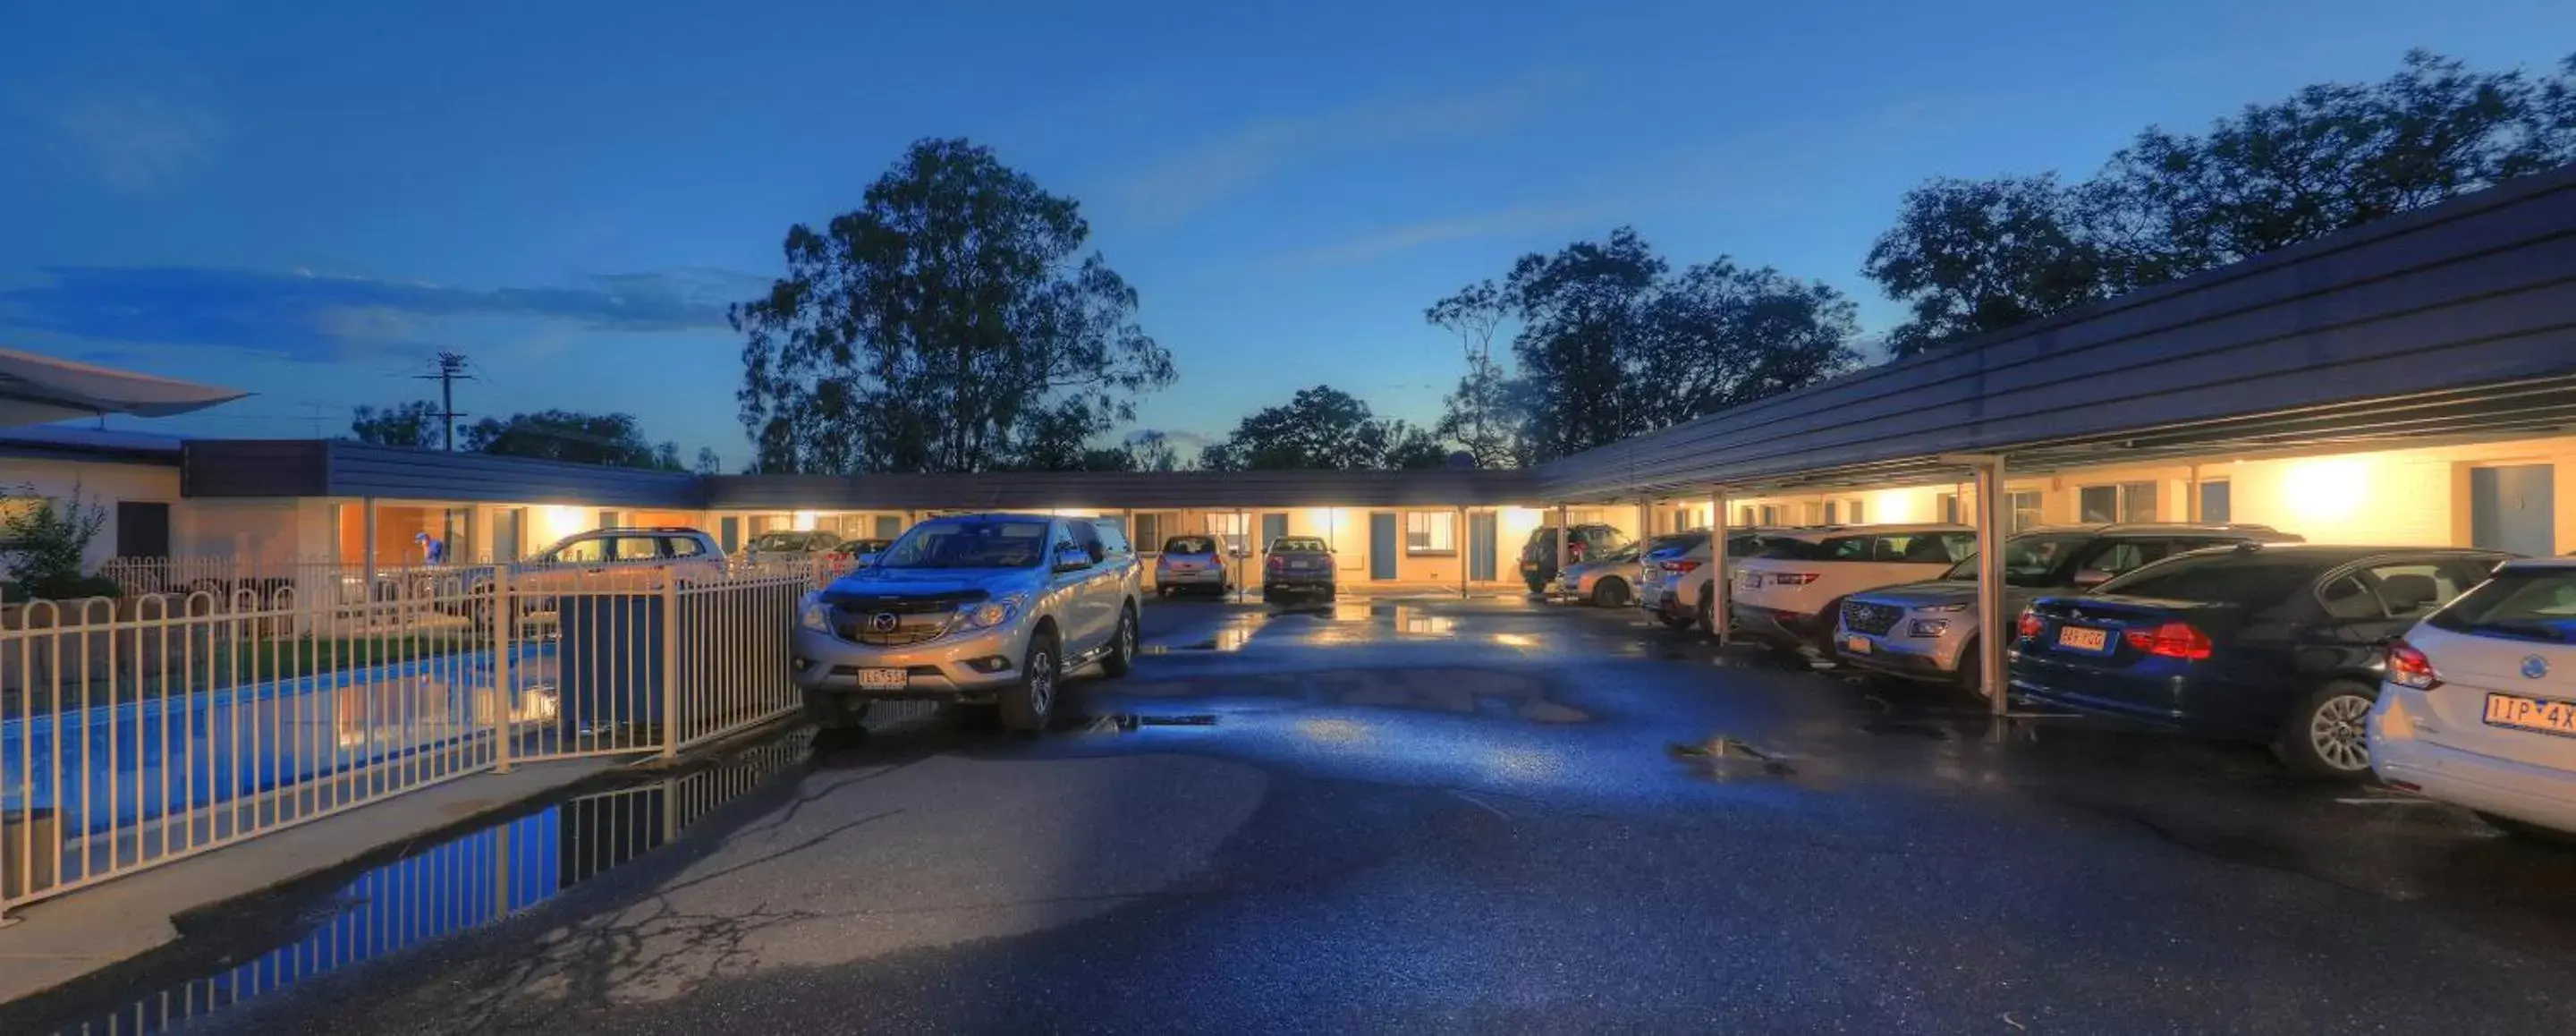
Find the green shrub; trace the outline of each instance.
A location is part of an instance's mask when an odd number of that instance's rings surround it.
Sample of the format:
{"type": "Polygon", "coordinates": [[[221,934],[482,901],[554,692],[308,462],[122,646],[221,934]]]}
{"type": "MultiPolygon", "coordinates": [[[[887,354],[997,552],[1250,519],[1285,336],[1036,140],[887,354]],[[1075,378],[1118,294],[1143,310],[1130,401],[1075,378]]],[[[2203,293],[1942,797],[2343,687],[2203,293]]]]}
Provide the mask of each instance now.
{"type": "Polygon", "coordinates": [[[0,520],[0,556],[12,578],[8,597],[65,600],[94,596],[119,596],[120,590],[113,581],[86,574],[82,568],[84,556],[107,520],[106,508],[85,499],[78,485],[61,501],[37,495],[31,485],[0,493],[0,499],[16,498],[0,520]]]}

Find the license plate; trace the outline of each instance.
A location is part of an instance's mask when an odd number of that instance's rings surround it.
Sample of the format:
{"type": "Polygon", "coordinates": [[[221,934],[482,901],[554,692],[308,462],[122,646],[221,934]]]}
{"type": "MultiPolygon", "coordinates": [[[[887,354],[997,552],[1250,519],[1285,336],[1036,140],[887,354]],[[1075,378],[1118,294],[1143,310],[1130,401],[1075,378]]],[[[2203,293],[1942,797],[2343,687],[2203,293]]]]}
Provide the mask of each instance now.
{"type": "Polygon", "coordinates": [[[1872,650],[1872,644],[1867,638],[1860,636],[1850,636],[1845,638],[1843,645],[1844,649],[1850,653],[1863,655],[1870,654],[1872,650]]]}
{"type": "Polygon", "coordinates": [[[908,670],[897,668],[870,668],[859,671],[859,686],[865,690],[904,690],[908,685],[908,670]]]}
{"type": "Polygon", "coordinates": [[[2076,626],[2064,626],[2059,629],[2058,642],[2060,646],[2076,650],[2096,653],[2108,651],[2109,630],[2076,626]]]}
{"type": "Polygon", "coordinates": [[[2576,737],[2576,703],[2536,699],[2504,694],[2490,694],[2486,697],[2485,720],[2487,725],[2576,737]]]}

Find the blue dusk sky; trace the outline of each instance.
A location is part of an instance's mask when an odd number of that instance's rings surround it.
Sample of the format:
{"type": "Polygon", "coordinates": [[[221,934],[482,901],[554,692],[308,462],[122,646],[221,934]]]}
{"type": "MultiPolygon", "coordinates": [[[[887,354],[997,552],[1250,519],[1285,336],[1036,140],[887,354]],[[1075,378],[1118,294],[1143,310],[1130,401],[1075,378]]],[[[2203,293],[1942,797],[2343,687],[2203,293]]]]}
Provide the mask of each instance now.
{"type": "Polygon", "coordinates": [[[1925,178],[2059,170],[2081,177],[2148,123],[2184,128],[2316,80],[2379,80],[2419,45],[2489,68],[2545,68],[2576,47],[2576,4],[2560,0],[2171,0],[2159,3],[1455,4],[912,4],[386,3],[18,3],[0,15],[0,345],[245,388],[259,395],[194,417],[120,425],[235,437],[341,434],[351,405],[427,397],[416,375],[439,348],[469,353],[483,378],[461,389],[459,408],[478,415],[555,407],[635,412],[650,435],[746,457],[735,405],[740,344],[722,314],[778,274],[784,229],[844,212],[913,139],[965,135],[1084,207],[1098,247],[1142,294],[1141,321],[1175,355],[1180,380],[1142,403],[1140,426],[1205,437],[1306,384],[1333,383],[1391,415],[1428,422],[1461,368],[1454,343],[1419,317],[1428,303],[1531,252],[1631,223],[1677,265],[1725,255],[1835,284],[1856,297],[1873,336],[1899,315],[1858,272],[1905,189],[1925,178]]]}

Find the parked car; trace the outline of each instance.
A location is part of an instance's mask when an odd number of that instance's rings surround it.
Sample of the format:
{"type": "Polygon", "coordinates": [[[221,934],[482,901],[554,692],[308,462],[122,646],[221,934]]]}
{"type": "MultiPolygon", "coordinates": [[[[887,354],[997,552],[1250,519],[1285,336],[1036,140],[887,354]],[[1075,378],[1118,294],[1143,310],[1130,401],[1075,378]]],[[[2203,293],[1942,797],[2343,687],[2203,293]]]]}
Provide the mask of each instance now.
{"type": "Polygon", "coordinates": [[[835,551],[843,539],[836,533],[814,530],[782,530],[759,534],[745,544],[743,552],[744,560],[755,563],[810,559],[835,551]]]}
{"type": "MultiPolygon", "coordinates": [[[[1560,574],[1557,553],[1557,526],[1542,526],[1532,531],[1520,553],[1520,572],[1531,593],[1542,593],[1560,574]]],[[[1628,545],[1632,540],[1618,528],[1604,524],[1579,524],[1568,527],[1568,551],[1571,563],[1579,564],[1589,557],[1599,557],[1628,545]]]]}
{"type": "Polygon", "coordinates": [[[837,548],[837,552],[848,557],[857,565],[863,565],[871,563],[875,557],[892,544],[893,539],[872,537],[843,540],[837,548]]]}
{"type": "Polygon", "coordinates": [[[1154,585],[1159,596],[1168,597],[1186,591],[1198,591],[1214,596],[1221,596],[1232,588],[1226,560],[1221,553],[1221,545],[1215,537],[1204,535],[1180,535],[1166,538],[1155,566],[1154,585]]]}
{"type": "Polygon", "coordinates": [[[1729,619],[1750,638],[1783,647],[1807,647],[1831,659],[1831,638],[1841,603],[1850,593],[1942,575],[1975,550],[1975,531],[1958,524],[1890,524],[1788,530],[1768,535],[1757,552],[1734,567],[1729,619]]]}
{"type": "Polygon", "coordinates": [[[1269,546],[1263,575],[1262,596],[1265,603],[1273,603],[1292,596],[1301,595],[1332,601],[1336,598],[1335,557],[1328,544],[1322,538],[1292,536],[1275,539],[1269,546]]]}
{"type": "Polygon", "coordinates": [[[467,610],[478,626],[489,621],[495,571],[506,569],[515,610],[522,616],[556,609],[556,595],[572,592],[658,589],[665,576],[684,582],[721,580],[731,567],[720,543],[704,531],[683,527],[599,529],[576,533],[527,558],[502,567],[462,569],[460,578],[470,604],[467,610]]]}
{"type": "Polygon", "coordinates": [[[2466,807],[2507,832],[2563,839],[2576,832],[2576,559],[2508,561],[2487,581],[2425,618],[2389,648],[2386,678],[2368,723],[2371,768],[2391,786],[2466,807]]]}
{"type": "MultiPolygon", "coordinates": [[[[1832,646],[1843,663],[1899,678],[1949,683],[1974,693],[1982,687],[1981,655],[1975,649],[1980,628],[1976,605],[1981,558],[1972,554],[1935,580],[1884,587],[1851,594],[1840,607],[1832,646]]],[[[2005,615],[2013,616],[2044,592],[2080,592],[2162,558],[2192,550],[2250,542],[2295,543],[2303,539],[2265,526],[2138,523],[2033,530],[2007,539],[2003,549],[2005,615]]]]}
{"type": "Polygon", "coordinates": [[[1560,593],[1598,607],[1617,607],[1626,605],[1631,598],[1646,544],[1632,543],[1622,547],[1564,568],[1557,586],[1560,593]]]}
{"type": "Polygon", "coordinates": [[[2486,579],[2507,553],[2464,549],[2245,544],[2181,554],[2103,583],[2088,595],[2042,595],[2019,615],[2011,657],[2010,690],[2020,698],[2202,736],[2266,743],[2292,768],[2321,776],[2356,777],[2369,769],[2365,722],[2388,669],[2388,642],[2437,608],[2486,579]]]}
{"type": "MultiPolygon", "coordinates": [[[[1638,605],[1667,626],[1677,630],[1697,625],[1714,630],[1708,618],[1715,598],[1709,586],[1710,577],[1708,535],[1703,529],[1692,546],[1680,553],[1648,558],[1638,585],[1638,605]]],[[[1765,527],[1729,530],[1726,569],[1732,574],[1745,558],[1756,552],[1770,535],[1784,530],[1765,527]]]]}
{"type": "Polygon", "coordinates": [[[1109,677],[1126,675],[1136,654],[1140,569],[1121,532],[1086,519],[1014,514],[978,514],[935,518],[911,529],[869,565],[804,598],[792,640],[791,667],[813,721],[826,728],[854,726],[876,699],[927,699],[996,706],[1004,725],[1016,730],[1041,730],[1059,707],[1064,676],[1095,661],[1109,677]]]}

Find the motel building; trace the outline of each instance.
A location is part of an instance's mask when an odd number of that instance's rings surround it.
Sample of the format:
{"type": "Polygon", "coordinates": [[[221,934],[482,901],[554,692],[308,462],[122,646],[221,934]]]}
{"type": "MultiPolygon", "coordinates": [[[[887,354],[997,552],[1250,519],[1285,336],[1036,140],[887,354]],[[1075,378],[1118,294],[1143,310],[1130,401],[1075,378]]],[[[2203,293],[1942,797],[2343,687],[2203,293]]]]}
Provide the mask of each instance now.
{"type": "Polygon", "coordinates": [[[89,560],[201,558],[265,573],[313,565],[378,571],[422,563],[416,533],[445,541],[451,561],[524,557],[573,532],[616,525],[704,528],[731,550],[772,529],[827,529],[852,537],[893,535],[926,515],[991,509],[1119,518],[1148,555],[1173,534],[1210,534],[1241,551],[1241,582],[1257,588],[1264,545],[1282,535],[1321,536],[1335,547],[1345,587],[1466,591],[1516,589],[1520,548],[1543,525],[1603,522],[1637,535],[1710,527],[1960,521],[1994,537],[2043,525],[2147,521],[2257,522],[2322,543],[2477,546],[2543,556],[2576,550],[2576,169],[2516,182],[2269,255],[1525,470],[691,476],[316,440],[179,439],[58,424],[0,429],[0,484],[51,497],[78,489],[110,512],[89,560]]]}

